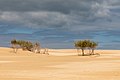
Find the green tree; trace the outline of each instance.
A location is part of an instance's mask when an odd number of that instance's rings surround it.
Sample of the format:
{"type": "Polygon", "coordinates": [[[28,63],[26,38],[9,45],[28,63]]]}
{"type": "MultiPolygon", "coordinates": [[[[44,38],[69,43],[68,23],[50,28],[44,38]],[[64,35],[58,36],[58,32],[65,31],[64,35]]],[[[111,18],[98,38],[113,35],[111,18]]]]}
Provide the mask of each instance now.
{"type": "Polygon", "coordinates": [[[15,39],[13,40],[11,40],[11,42],[14,54],[15,53],[17,53],[18,49],[17,45],[18,46],[17,40],[15,39]]]}
{"type": "Polygon", "coordinates": [[[84,51],[87,45],[87,40],[81,40],[76,42],[75,43],[75,47],[79,50],[80,48],[82,52],[82,56],[84,56],[84,51]]]}
{"type": "Polygon", "coordinates": [[[85,54],[84,51],[87,47],[89,49],[89,53],[92,54],[94,54],[94,51],[95,49],[98,45],[96,42],[88,40],[78,40],[80,41],[76,41],[74,44],[77,49],[77,50],[79,54],[79,50],[80,48],[82,52],[82,56],[86,55],[85,54]]]}
{"type": "Polygon", "coordinates": [[[88,46],[91,50],[91,55],[94,55],[94,51],[95,49],[98,45],[99,44],[93,41],[92,40],[89,46],[88,46]]]}

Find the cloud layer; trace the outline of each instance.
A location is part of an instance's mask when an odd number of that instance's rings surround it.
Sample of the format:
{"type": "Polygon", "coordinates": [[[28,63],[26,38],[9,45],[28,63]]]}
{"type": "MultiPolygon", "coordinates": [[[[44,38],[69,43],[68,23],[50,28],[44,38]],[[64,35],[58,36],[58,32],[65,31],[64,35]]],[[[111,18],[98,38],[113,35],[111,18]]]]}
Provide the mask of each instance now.
{"type": "Polygon", "coordinates": [[[109,22],[114,21],[114,17],[117,21],[116,17],[120,17],[119,13],[120,5],[120,1],[118,0],[113,0],[115,1],[109,0],[72,0],[35,0],[0,0],[0,21],[4,23],[4,22],[7,23],[17,25],[21,25],[33,27],[67,27],[80,26],[80,27],[84,25],[88,27],[87,25],[92,24],[92,26],[96,26],[98,28],[96,25],[96,22],[103,21],[109,22]]]}

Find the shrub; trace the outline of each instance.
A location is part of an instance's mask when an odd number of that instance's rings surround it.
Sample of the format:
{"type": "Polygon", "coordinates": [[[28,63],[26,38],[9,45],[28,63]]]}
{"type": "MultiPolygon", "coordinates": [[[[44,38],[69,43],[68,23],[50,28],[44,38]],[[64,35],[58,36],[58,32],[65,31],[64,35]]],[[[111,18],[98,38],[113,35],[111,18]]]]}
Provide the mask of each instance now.
{"type": "Polygon", "coordinates": [[[31,50],[33,47],[33,43],[29,41],[19,40],[12,40],[11,43],[14,47],[15,49],[17,44],[18,45],[24,50],[26,50],[31,51],[31,50]]]}

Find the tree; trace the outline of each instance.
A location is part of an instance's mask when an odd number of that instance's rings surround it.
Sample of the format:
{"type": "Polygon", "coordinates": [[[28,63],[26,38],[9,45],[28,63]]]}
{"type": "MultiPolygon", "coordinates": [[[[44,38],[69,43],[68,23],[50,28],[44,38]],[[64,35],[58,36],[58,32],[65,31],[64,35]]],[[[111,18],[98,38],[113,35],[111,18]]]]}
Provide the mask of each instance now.
{"type": "Polygon", "coordinates": [[[82,56],[84,56],[84,51],[88,43],[87,44],[87,40],[82,40],[75,42],[75,47],[79,50],[80,48],[82,52],[82,56]]]}
{"type": "Polygon", "coordinates": [[[11,41],[11,42],[14,54],[15,53],[17,53],[18,47],[17,49],[17,44],[18,44],[16,39],[12,40],[11,41]]]}
{"type": "Polygon", "coordinates": [[[82,56],[84,56],[85,52],[84,54],[84,51],[87,47],[89,49],[89,53],[92,54],[94,54],[94,51],[95,49],[98,45],[96,42],[88,40],[78,40],[80,41],[76,41],[75,44],[74,44],[77,49],[77,50],[79,54],[79,50],[80,48],[82,52],[82,56]]]}
{"type": "Polygon", "coordinates": [[[91,55],[94,55],[94,51],[95,49],[98,45],[99,44],[93,41],[91,41],[90,45],[87,47],[91,48],[91,55]]]}

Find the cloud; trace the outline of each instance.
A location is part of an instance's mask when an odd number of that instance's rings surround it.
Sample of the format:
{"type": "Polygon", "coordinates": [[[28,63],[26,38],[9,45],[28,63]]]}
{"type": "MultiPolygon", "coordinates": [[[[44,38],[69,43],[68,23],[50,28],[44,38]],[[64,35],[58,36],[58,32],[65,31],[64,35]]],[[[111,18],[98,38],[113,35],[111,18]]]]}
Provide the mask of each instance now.
{"type": "Polygon", "coordinates": [[[75,1],[71,0],[65,0],[67,1],[63,0],[8,0],[10,1],[6,0],[0,0],[0,5],[1,11],[20,11],[24,12],[28,11],[26,12],[31,11],[50,11],[57,12],[66,13],[70,13],[72,9],[73,10],[84,10],[84,8],[88,9],[90,7],[85,7],[86,5],[88,6],[89,2],[93,1],[95,0],[88,1],[90,0],[83,0],[85,1],[81,0],[73,0],[75,1]]]}
{"type": "Polygon", "coordinates": [[[106,7],[108,6],[107,2],[104,1],[101,5],[101,3],[94,2],[92,6],[93,12],[96,14],[93,16],[100,17],[108,17],[110,12],[108,8],[106,7]]]}
{"type": "MultiPolygon", "coordinates": [[[[35,0],[0,0],[0,22],[2,23],[23,26],[36,28],[47,27],[63,27],[70,28],[74,26],[75,26],[77,29],[79,25],[81,29],[91,29],[95,28],[95,29],[99,28],[99,25],[96,24],[96,21],[100,21],[107,22],[112,21],[113,17],[113,15],[117,16],[120,15],[116,12],[110,11],[116,9],[115,7],[117,7],[117,9],[119,9],[118,4],[120,1],[116,0],[115,1],[109,0],[72,0],[35,0]],[[93,25],[89,28],[88,25],[93,25]],[[83,26],[85,27],[82,27],[83,26]]],[[[80,30],[79,28],[78,30],[80,30]]]]}

